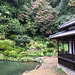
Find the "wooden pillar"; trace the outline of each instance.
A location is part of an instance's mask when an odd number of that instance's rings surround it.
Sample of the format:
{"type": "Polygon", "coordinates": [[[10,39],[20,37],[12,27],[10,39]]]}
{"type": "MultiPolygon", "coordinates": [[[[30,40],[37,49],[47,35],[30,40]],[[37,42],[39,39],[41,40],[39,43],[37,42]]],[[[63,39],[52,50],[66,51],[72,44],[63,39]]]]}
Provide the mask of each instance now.
{"type": "Polygon", "coordinates": [[[71,46],[72,54],[73,56],[73,41],[72,39],[71,46]]]}
{"type": "Polygon", "coordinates": [[[69,53],[69,40],[68,42],[68,55],[69,53]]]}
{"type": "Polygon", "coordinates": [[[59,40],[57,40],[57,44],[58,50],[58,57],[59,55],[59,40]]]}
{"type": "Polygon", "coordinates": [[[71,45],[72,55],[72,60],[73,58],[73,41],[72,39],[71,45]]]}

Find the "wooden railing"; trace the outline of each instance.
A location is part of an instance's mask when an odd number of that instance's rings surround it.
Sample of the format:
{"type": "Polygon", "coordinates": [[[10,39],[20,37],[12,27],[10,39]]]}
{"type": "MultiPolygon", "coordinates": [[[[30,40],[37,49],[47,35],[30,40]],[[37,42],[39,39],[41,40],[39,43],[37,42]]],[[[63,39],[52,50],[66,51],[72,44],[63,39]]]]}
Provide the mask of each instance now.
{"type": "Polygon", "coordinates": [[[69,54],[59,53],[58,56],[59,56],[70,59],[75,61],[75,55],[69,54]]]}
{"type": "Polygon", "coordinates": [[[75,71],[75,55],[69,54],[59,53],[58,56],[58,63],[71,69],[75,71]]]}

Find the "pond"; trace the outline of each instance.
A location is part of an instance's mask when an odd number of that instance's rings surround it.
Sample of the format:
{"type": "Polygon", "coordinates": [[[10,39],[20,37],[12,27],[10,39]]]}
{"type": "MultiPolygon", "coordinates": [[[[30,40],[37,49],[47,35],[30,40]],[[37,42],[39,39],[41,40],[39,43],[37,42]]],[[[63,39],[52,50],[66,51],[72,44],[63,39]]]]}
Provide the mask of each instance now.
{"type": "Polygon", "coordinates": [[[23,74],[23,72],[27,71],[32,70],[39,64],[35,62],[16,62],[4,61],[0,61],[0,75],[16,75],[23,74]]]}

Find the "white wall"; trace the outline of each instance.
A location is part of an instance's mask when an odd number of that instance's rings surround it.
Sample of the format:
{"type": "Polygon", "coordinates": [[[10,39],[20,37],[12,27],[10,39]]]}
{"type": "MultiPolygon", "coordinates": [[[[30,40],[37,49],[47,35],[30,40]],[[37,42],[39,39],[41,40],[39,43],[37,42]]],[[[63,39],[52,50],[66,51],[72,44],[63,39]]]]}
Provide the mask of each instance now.
{"type": "MultiPolygon", "coordinates": [[[[72,41],[70,39],[69,44],[69,53],[72,54],[72,49],[71,51],[72,47],[72,41]]],[[[75,45],[74,44],[75,44],[73,40],[73,53],[74,55],[75,53],[75,45]]]]}

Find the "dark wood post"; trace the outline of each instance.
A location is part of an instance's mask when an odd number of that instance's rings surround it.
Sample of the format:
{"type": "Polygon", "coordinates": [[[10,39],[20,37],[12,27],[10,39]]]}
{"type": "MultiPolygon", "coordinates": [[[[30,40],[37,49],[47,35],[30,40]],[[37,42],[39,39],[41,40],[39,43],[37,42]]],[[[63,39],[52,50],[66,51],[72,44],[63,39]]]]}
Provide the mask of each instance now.
{"type": "Polygon", "coordinates": [[[73,41],[72,39],[71,45],[72,55],[72,60],[73,58],[73,41]]]}
{"type": "Polygon", "coordinates": [[[57,40],[57,44],[58,50],[58,57],[59,55],[59,40],[57,40]]]}
{"type": "Polygon", "coordinates": [[[72,56],[73,54],[73,39],[71,43],[72,51],[72,56]]]}

